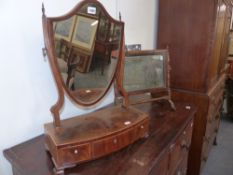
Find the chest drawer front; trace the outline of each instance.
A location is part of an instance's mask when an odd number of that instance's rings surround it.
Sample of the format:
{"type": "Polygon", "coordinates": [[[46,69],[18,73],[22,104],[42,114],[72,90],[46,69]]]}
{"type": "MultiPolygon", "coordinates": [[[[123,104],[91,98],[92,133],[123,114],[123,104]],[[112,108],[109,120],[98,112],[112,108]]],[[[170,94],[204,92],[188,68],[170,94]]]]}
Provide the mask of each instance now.
{"type": "Polygon", "coordinates": [[[203,168],[208,158],[208,156],[214,141],[215,135],[210,136],[207,138],[206,136],[204,139],[202,150],[202,156],[201,160],[202,158],[201,163],[201,169],[203,168]]]}
{"type": "Polygon", "coordinates": [[[174,174],[172,175],[186,175],[187,173],[187,165],[188,157],[185,157],[178,167],[177,168],[174,174]]]}
{"type": "Polygon", "coordinates": [[[149,129],[149,124],[148,120],[146,120],[144,121],[140,124],[139,123],[136,127],[136,132],[135,130],[136,137],[141,138],[145,136],[145,134],[149,134],[147,133],[149,129]]]}
{"type": "Polygon", "coordinates": [[[90,145],[88,144],[84,144],[82,145],[74,146],[63,148],[59,151],[62,156],[61,156],[63,160],[63,162],[69,163],[78,162],[84,161],[90,159],[91,156],[90,151],[90,145]]]}
{"type": "Polygon", "coordinates": [[[185,140],[186,142],[188,147],[190,147],[192,138],[193,126],[193,121],[190,122],[190,123],[183,132],[181,136],[182,140],[185,140]]]}
{"type": "Polygon", "coordinates": [[[160,160],[158,164],[154,167],[153,168],[149,174],[150,175],[167,175],[168,171],[169,154],[167,153],[163,156],[162,160],[160,160]]]}
{"type": "Polygon", "coordinates": [[[192,134],[193,126],[193,122],[191,122],[186,128],[181,135],[177,140],[175,143],[176,144],[171,145],[170,150],[170,159],[169,174],[175,174],[175,171],[176,173],[178,167],[184,160],[185,159],[187,163],[187,159],[189,151],[189,150],[191,143],[192,134]]]}
{"type": "Polygon", "coordinates": [[[121,149],[130,144],[134,142],[140,138],[145,137],[149,129],[149,120],[146,119],[138,124],[138,125],[132,127],[126,131],[115,135],[113,136],[108,137],[104,139],[93,142],[92,146],[93,154],[93,158],[101,157],[102,156],[121,149]]]}
{"type": "Polygon", "coordinates": [[[219,110],[221,106],[223,101],[224,89],[222,89],[222,91],[221,89],[215,97],[210,97],[210,103],[209,110],[208,114],[211,114],[219,110]]]}
{"type": "Polygon", "coordinates": [[[219,112],[220,108],[219,110],[214,112],[214,113],[209,114],[207,119],[206,128],[204,139],[207,138],[213,137],[212,136],[212,135],[218,132],[219,125],[220,119],[220,110],[219,112]]]}
{"type": "Polygon", "coordinates": [[[224,77],[221,77],[219,82],[218,82],[216,87],[214,88],[210,94],[210,100],[209,111],[208,113],[209,117],[213,117],[211,115],[215,113],[219,110],[221,106],[223,101],[223,97],[225,89],[225,75],[222,76],[224,77]]]}

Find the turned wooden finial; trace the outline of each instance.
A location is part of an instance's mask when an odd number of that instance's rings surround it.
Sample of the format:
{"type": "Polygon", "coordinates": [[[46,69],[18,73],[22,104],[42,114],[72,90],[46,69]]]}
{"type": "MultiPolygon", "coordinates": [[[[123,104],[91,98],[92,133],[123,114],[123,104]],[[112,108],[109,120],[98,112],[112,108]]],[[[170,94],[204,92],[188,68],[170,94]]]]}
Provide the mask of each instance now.
{"type": "Polygon", "coordinates": [[[121,21],[122,18],[121,13],[120,11],[119,13],[119,20],[121,21]]]}
{"type": "Polygon", "coordinates": [[[45,16],[45,12],[44,3],[42,3],[42,12],[43,16],[45,16]]]}

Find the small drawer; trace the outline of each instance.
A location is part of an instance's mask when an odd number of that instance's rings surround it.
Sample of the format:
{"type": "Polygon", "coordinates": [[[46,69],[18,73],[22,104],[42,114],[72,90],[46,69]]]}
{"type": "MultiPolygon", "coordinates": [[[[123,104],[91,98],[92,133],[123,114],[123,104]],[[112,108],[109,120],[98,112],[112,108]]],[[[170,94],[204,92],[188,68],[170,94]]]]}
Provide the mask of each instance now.
{"type": "Polygon", "coordinates": [[[90,145],[88,144],[81,144],[83,145],[73,146],[63,148],[59,151],[62,156],[62,158],[63,162],[68,163],[80,162],[90,159],[91,156],[90,151],[90,145]]]}
{"type": "Polygon", "coordinates": [[[187,146],[190,146],[191,144],[192,137],[193,127],[193,120],[186,128],[183,132],[181,138],[187,142],[187,146]]]}
{"type": "Polygon", "coordinates": [[[135,131],[133,127],[132,128],[122,133],[120,133],[114,136],[111,136],[107,138],[93,142],[93,157],[95,158],[103,156],[116,151],[134,142],[135,141],[137,136],[135,135],[135,131]]]}
{"type": "Polygon", "coordinates": [[[170,146],[170,161],[169,174],[174,174],[177,170],[178,166],[181,164],[182,160],[187,159],[191,142],[193,126],[193,122],[191,122],[186,128],[174,144],[170,146]]]}
{"type": "Polygon", "coordinates": [[[188,157],[185,157],[181,162],[173,175],[186,175],[187,173],[187,169],[188,157]]]}
{"type": "Polygon", "coordinates": [[[203,144],[202,149],[202,156],[201,156],[202,158],[201,169],[203,168],[208,158],[209,153],[211,149],[214,139],[214,136],[211,137],[211,136],[206,137],[205,135],[203,144]]]}
{"type": "Polygon", "coordinates": [[[149,127],[149,120],[146,120],[136,126],[136,134],[137,138],[142,138],[147,136],[148,135],[149,127]]]}
{"type": "Polygon", "coordinates": [[[206,140],[209,140],[210,137],[213,132],[213,122],[208,122],[206,126],[206,130],[204,138],[204,142],[206,140]]]}
{"type": "Polygon", "coordinates": [[[107,154],[115,151],[118,150],[118,144],[119,140],[118,140],[117,136],[112,136],[114,137],[111,137],[93,142],[93,157],[95,158],[100,157],[107,154]]]}
{"type": "Polygon", "coordinates": [[[187,156],[188,155],[184,155],[183,151],[181,147],[181,145],[180,147],[182,141],[180,140],[179,139],[176,143],[171,145],[170,148],[170,159],[169,174],[174,174],[176,170],[178,165],[179,165],[181,161],[183,156],[187,156]]]}
{"type": "Polygon", "coordinates": [[[154,166],[150,172],[150,174],[148,175],[167,175],[168,173],[169,158],[169,154],[167,152],[162,158],[162,159],[158,161],[158,163],[154,166]]]}

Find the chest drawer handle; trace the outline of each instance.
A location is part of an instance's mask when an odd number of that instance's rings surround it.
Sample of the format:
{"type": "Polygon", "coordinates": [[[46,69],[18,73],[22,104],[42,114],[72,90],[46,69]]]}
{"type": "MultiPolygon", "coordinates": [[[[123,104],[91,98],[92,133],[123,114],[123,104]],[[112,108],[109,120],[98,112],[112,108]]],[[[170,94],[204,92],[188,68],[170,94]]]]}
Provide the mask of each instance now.
{"type": "Polygon", "coordinates": [[[142,129],[144,129],[144,126],[142,125],[139,127],[142,129]]]}
{"type": "Polygon", "coordinates": [[[205,155],[203,158],[204,163],[205,162],[207,161],[207,157],[205,155]]]}
{"type": "Polygon", "coordinates": [[[74,151],[74,155],[75,153],[76,155],[79,153],[78,149],[75,149],[74,151]]]}
{"type": "Polygon", "coordinates": [[[186,141],[183,140],[181,143],[181,147],[182,149],[186,149],[188,151],[190,146],[188,145],[186,141]]]}

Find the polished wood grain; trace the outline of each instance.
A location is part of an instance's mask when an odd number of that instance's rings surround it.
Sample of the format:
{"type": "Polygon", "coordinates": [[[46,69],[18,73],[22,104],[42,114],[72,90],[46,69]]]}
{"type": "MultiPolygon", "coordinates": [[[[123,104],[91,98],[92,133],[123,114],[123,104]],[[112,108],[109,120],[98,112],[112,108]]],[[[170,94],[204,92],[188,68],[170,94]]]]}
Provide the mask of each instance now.
{"type": "Polygon", "coordinates": [[[145,120],[148,116],[144,113],[131,107],[127,108],[123,108],[120,106],[115,106],[117,107],[112,107],[88,114],[82,115],[64,120],[63,119],[62,128],[58,131],[53,127],[53,123],[45,124],[45,130],[57,145],[71,144],[77,142],[81,143],[85,142],[89,140],[96,140],[96,138],[115,134],[117,132],[123,131],[128,129],[128,125],[133,126],[141,121],[145,120]]]}
{"type": "MultiPolygon", "coordinates": [[[[170,111],[170,106],[166,103],[144,103],[133,106],[135,107],[143,112],[148,114],[150,118],[149,135],[147,139],[140,140],[133,144],[111,155],[89,162],[81,164],[73,168],[64,170],[66,175],[76,174],[85,175],[89,175],[93,174],[98,175],[144,175],[153,174],[164,175],[164,172],[169,172],[169,157],[172,156],[174,146],[178,148],[180,143],[180,149],[183,146],[183,152],[180,156],[179,160],[175,166],[178,171],[187,167],[183,166],[180,168],[189,154],[184,154],[189,145],[182,143],[180,142],[184,141],[188,144],[191,137],[192,127],[192,121],[195,114],[196,108],[189,104],[176,103],[177,111],[170,111]],[[187,137],[187,140],[183,139],[187,137]]],[[[44,135],[38,137],[4,151],[4,155],[10,162],[14,170],[14,175],[52,175],[54,166],[50,158],[50,156],[46,151],[44,147],[45,139],[44,135]]]]}
{"type": "Polygon", "coordinates": [[[204,153],[204,151],[207,144],[210,150],[214,139],[216,141],[216,133],[213,128],[219,123],[218,119],[215,120],[209,124],[209,116],[213,116],[214,118],[218,118],[221,111],[223,93],[223,89],[219,88],[219,84],[224,84],[224,76],[226,69],[226,49],[228,46],[228,36],[230,28],[229,18],[232,7],[229,1],[221,0],[182,0],[178,1],[172,0],[161,0],[159,3],[159,17],[158,40],[158,47],[160,50],[169,46],[171,69],[171,77],[172,99],[189,102],[195,104],[198,108],[197,114],[194,123],[194,130],[188,166],[188,175],[199,175],[204,164],[203,159],[207,160],[208,154],[204,153]],[[205,134],[211,133],[211,138],[205,134]],[[208,144],[203,141],[207,140],[208,144]],[[216,109],[211,111],[214,107],[216,109]]]}
{"type": "Polygon", "coordinates": [[[158,48],[161,49],[166,48],[168,45],[171,61],[171,88],[189,90],[199,92],[206,92],[207,90],[206,78],[208,74],[206,71],[208,70],[208,63],[210,58],[206,58],[210,54],[209,47],[210,47],[209,43],[212,39],[214,35],[214,31],[213,29],[215,22],[213,17],[216,12],[216,1],[208,0],[204,1],[200,0],[195,1],[193,0],[182,0],[178,2],[174,0],[161,0],[159,4],[159,8],[160,10],[159,15],[158,38],[158,48]]]}
{"type": "Polygon", "coordinates": [[[139,110],[132,107],[124,108],[120,105],[117,106],[109,107],[92,113],[74,117],[62,121],[62,127],[58,129],[54,127],[53,123],[45,124],[45,143],[46,147],[51,154],[52,155],[52,159],[56,167],[57,174],[61,174],[65,168],[69,168],[81,163],[95,159],[117,151],[133,143],[141,138],[147,137],[148,133],[149,119],[147,114],[142,112],[139,110]]]}

